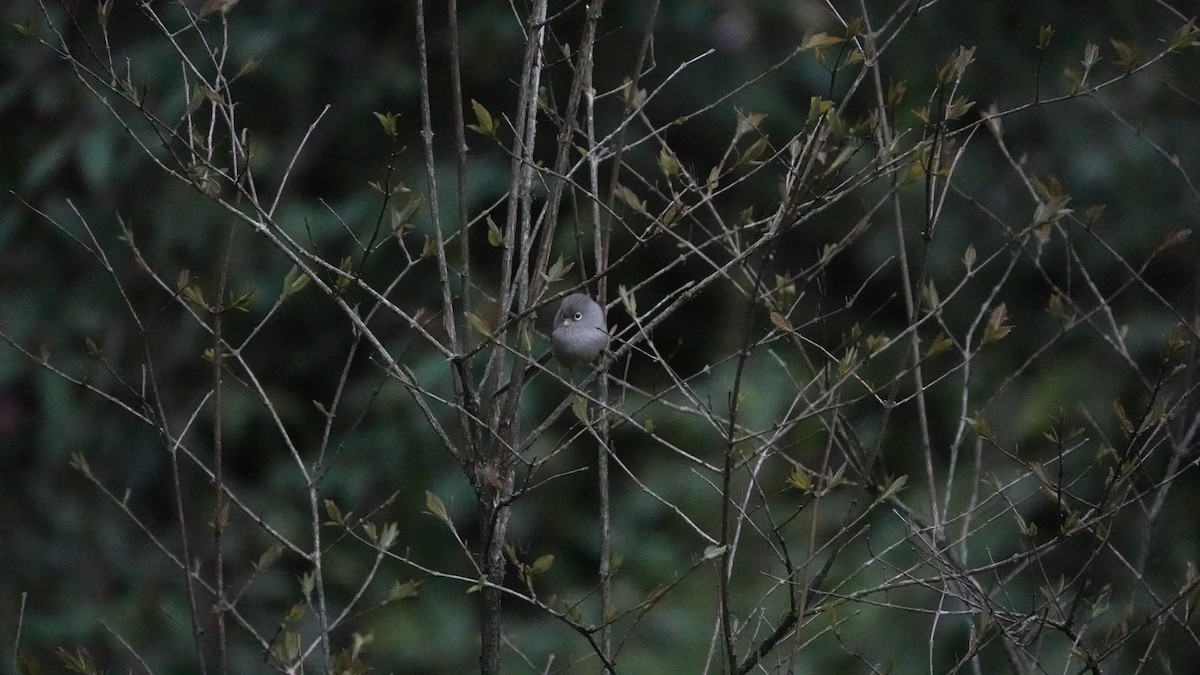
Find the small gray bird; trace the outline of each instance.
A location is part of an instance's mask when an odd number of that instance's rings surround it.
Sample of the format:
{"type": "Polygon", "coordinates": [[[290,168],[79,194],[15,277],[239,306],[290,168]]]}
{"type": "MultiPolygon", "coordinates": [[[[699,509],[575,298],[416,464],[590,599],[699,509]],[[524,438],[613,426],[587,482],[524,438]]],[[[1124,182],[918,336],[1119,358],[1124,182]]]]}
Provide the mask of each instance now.
{"type": "Polygon", "coordinates": [[[555,316],[551,337],[552,349],[555,359],[568,368],[589,364],[597,358],[608,344],[609,337],[603,308],[589,296],[581,293],[575,293],[564,298],[555,316]]]}
{"type": "MultiPolygon", "coordinates": [[[[606,347],[609,340],[603,308],[586,294],[575,293],[564,298],[557,311],[551,331],[552,355],[567,369],[589,364],[597,358],[606,347]]],[[[525,369],[523,377],[530,377],[536,370],[535,364],[529,364],[525,369]]],[[[509,389],[510,382],[506,382],[497,389],[494,395],[500,395],[509,389]]],[[[538,358],[538,363],[545,363],[551,354],[547,353],[538,358]]]]}

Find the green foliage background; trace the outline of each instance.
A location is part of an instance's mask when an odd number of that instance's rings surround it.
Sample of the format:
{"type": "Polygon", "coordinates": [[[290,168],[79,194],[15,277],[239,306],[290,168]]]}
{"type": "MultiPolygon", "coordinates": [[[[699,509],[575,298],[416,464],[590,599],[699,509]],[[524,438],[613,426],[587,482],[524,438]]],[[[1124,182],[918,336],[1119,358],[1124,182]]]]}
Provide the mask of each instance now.
{"type": "MultiPolygon", "coordinates": [[[[108,391],[138,390],[141,339],[95,258],[36,214],[40,210],[86,241],[80,215],[91,224],[145,322],[163,397],[175,405],[173,425],[182,426],[208,386],[207,338],[138,268],[120,237],[125,227],[158,270],[186,270],[208,284],[216,277],[225,216],[194,191],[165,177],[56,56],[7,24],[43,18],[36,3],[4,3],[0,73],[0,327],[17,345],[108,391]],[[88,354],[89,338],[104,358],[88,354]]],[[[51,665],[53,647],[82,645],[115,672],[131,663],[113,636],[128,640],[161,672],[194,672],[194,656],[177,572],[145,533],[177,546],[167,455],[155,434],[112,405],[47,372],[15,348],[0,351],[0,635],[21,634],[21,649],[51,665]],[[137,526],[68,464],[78,452],[143,522],[137,526]]],[[[231,63],[261,62],[235,85],[265,191],[273,189],[314,120],[321,119],[294,167],[278,218],[332,260],[351,254],[341,221],[360,232],[375,220],[380,198],[366,183],[382,178],[390,160],[410,188],[423,191],[412,3],[243,1],[231,12],[231,63]],[[390,149],[372,112],[398,112],[402,147],[390,149]]],[[[1180,177],[1200,171],[1200,96],[1194,76],[1200,57],[1189,51],[1097,96],[1031,109],[1003,120],[1010,144],[1035,175],[1055,176],[1073,196],[1072,208],[1105,204],[1101,228],[1127,261],[1145,261],[1172,230],[1193,230],[1200,212],[1196,190],[1180,177]]],[[[1106,74],[1118,73],[1110,37],[1152,52],[1181,23],[1166,11],[1146,11],[1146,4],[1058,1],[1034,3],[941,2],[918,14],[885,60],[888,73],[908,86],[901,127],[919,125],[914,114],[932,92],[936,70],[960,44],[978,48],[963,89],[980,110],[1012,107],[1063,94],[1063,67],[1077,68],[1086,42],[1101,44],[1106,74]],[[1039,26],[1057,31],[1047,51],[1035,49],[1039,26]]],[[[473,519],[472,493],[404,395],[363,358],[348,399],[367,416],[337,443],[337,467],[324,478],[328,497],[361,514],[395,496],[380,518],[400,522],[401,540],[433,568],[466,570],[439,521],[423,514],[426,489],[440,495],[460,523],[473,519]]],[[[836,30],[819,2],[665,2],[656,33],[657,77],[709,48],[716,50],[679,79],[652,112],[660,122],[694,112],[790,53],[807,31],[836,30]]],[[[1058,411],[1101,410],[1097,424],[1114,431],[1111,401],[1145,399],[1142,386],[1099,340],[1069,340],[1035,363],[1040,377],[1019,381],[990,403],[989,420],[1010,443],[1034,445],[1058,411]]],[[[271,375],[270,392],[295,437],[315,448],[322,423],[311,401],[326,401],[353,335],[329,302],[310,292],[290,300],[247,356],[271,375]]],[[[426,579],[419,597],[365,615],[356,629],[374,634],[369,660],[381,672],[465,672],[476,664],[473,598],[447,583],[426,579]]],[[[777,70],[667,136],[689,167],[715,164],[736,124],[734,108],[768,114],[765,126],[783,139],[805,118],[812,95],[836,96],[843,87],[813,58],[777,70]]],[[[248,397],[228,402],[226,424],[231,481],[271,521],[297,535],[308,527],[301,486],[262,408],[248,397]]],[[[588,584],[596,563],[593,478],[585,471],[554,483],[534,498],[549,506],[517,514],[514,535],[524,556],[556,555],[548,586],[566,589],[588,584]]],[[[506,2],[462,2],[463,89],[497,115],[512,109],[522,41],[506,2]]],[[[644,640],[622,658],[628,672],[689,672],[708,650],[712,578],[692,575],[676,593],[685,600],[646,619],[644,640]]],[[[615,497],[628,581],[617,590],[626,602],[686,566],[677,525],[633,485],[617,484],[615,497]]],[[[1145,364],[1157,359],[1174,317],[1144,297],[1150,291],[1194,308],[1198,249],[1189,242],[1161,253],[1140,287],[1119,297],[1114,304],[1145,364]]],[[[114,11],[111,30],[118,61],[129,58],[149,100],[183,111],[179,68],[173,51],[131,5],[114,11]]],[[[827,274],[813,312],[826,311],[861,288],[879,311],[875,326],[905,325],[894,286],[866,279],[895,252],[894,231],[882,226],[827,274]]],[[[979,380],[991,387],[1043,344],[1055,321],[1047,313],[1048,285],[1030,269],[1020,269],[1004,297],[1016,328],[979,380]]],[[[701,370],[710,345],[740,340],[741,324],[712,318],[732,310],[716,291],[703,295],[657,333],[683,373],[701,370]]],[[[955,180],[1003,221],[1028,221],[1036,204],[990,145],[968,155],[955,180]]],[[[648,10],[642,1],[609,2],[598,57],[598,90],[614,88],[628,75],[648,10]]],[[[998,236],[964,200],[948,211],[928,256],[933,281],[956,279],[967,244],[998,246],[998,236]]],[[[290,264],[243,230],[233,245],[234,288],[254,293],[252,317],[271,306],[290,264]]],[[[1198,553],[1197,511],[1191,499],[1172,499],[1148,570],[1167,586],[1198,553]]],[[[255,580],[252,619],[268,626],[294,604],[300,568],[287,558],[255,580]]],[[[509,159],[474,135],[468,205],[475,212],[504,194],[509,159]]],[[[862,215],[837,208],[809,228],[790,235],[779,257],[800,268],[862,215]]],[[[535,655],[566,648],[575,636],[516,604],[507,610],[511,629],[535,655]]],[[[426,380],[450,376],[445,362],[399,326],[383,326],[386,343],[426,380]]],[[[864,631],[847,637],[867,659],[892,660],[896,672],[910,672],[926,658],[864,631]]],[[[271,543],[249,523],[234,521],[228,546],[241,576],[271,543]]],[[[362,577],[370,553],[339,548],[328,567],[331,588],[350,589],[362,577]]],[[[811,672],[865,672],[828,638],[813,647],[811,672]]],[[[666,485],[677,468],[670,457],[643,453],[617,436],[627,461],[666,485]]],[[[675,254],[665,245],[614,271],[614,283],[632,283],[675,254]]],[[[414,276],[396,301],[410,309],[437,302],[436,275],[414,276]]],[[[1083,242],[1089,269],[1117,284],[1127,273],[1102,248],[1083,242]]],[[[435,72],[445,72],[446,29],[438,2],[428,31],[435,72]]],[[[449,98],[445,79],[434,81],[435,125],[449,148],[449,98]]],[[[742,185],[743,203],[769,209],[777,187],[766,181],[742,185]]],[[[750,415],[774,415],[770,386],[753,391],[750,415]]],[[[952,390],[932,390],[935,415],[956,416],[952,390]]],[[[206,481],[191,474],[182,487],[202,504],[212,496],[206,481]]],[[[1200,659],[1194,647],[1159,645],[1177,664],[1200,659]]],[[[263,656],[249,649],[233,655],[240,672],[254,672],[263,656]]],[[[536,403],[550,406],[559,392],[543,382],[529,393],[536,403]]],[[[686,422],[665,417],[657,422],[686,443],[686,422]]],[[[898,453],[889,468],[896,474],[919,472],[898,453]]],[[[562,97],[566,75],[552,72],[548,93],[562,97]]],[[[629,160],[652,170],[655,154],[647,150],[629,160]]],[[[891,442],[903,447],[913,430],[900,425],[891,442]]],[[[230,331],[247,331],[253,319],[233,316],[230,331]]],[[[413,241],[429,231],[428,213],[420,214],[413,241]]],[[[448,187],[453,169],[448,151],[439,172],[448,187]]],[[[197,547],[205,546],[203,522],[193,521],[197,547]]],[[[476,252],[485,266],[489,253],[481,232],[476,252]]],[[[64,11],[52,6],[50,19],[66,28],[64,11]]],[[[388,582],[420,575],[393,568],[388,582]]],[[[672,502],[692,499],[682,483],[672,502]]],[[[869,318],[843,315],[844,328],[869,318]]],[[[131,130],[154,146],[147,128],[131,130]]],[[[886,2],[866,3],[882,16],[886,2]]]]}

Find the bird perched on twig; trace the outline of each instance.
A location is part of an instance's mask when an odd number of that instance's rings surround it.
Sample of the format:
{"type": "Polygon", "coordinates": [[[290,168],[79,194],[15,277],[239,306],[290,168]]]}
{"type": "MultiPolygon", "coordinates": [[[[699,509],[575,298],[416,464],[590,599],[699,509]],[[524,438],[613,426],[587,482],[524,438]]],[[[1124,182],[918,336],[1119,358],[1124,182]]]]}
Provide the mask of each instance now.
{"type": "Polygon", "coordinates": [[[609,337],[603,308],[592,298],[582,293],[575,293],[564,298],[555,316],[551,337],[552,349],[555,359],[568,368],[572,368],[590,363],[598,357],[608,344],[609,337]]]}

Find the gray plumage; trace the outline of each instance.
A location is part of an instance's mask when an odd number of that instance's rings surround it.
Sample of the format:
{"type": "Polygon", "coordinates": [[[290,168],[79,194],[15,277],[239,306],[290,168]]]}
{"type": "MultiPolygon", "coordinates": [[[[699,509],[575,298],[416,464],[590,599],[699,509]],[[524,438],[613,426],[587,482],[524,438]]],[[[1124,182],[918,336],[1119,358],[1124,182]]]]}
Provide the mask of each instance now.
{"type": "Polygon", "coordinates": [[[607,345],[609,340],[603,308],[586,294],[576,293],[564,298],[555,316],[551,337],[553,355],[560,363],[569,368],[590,363],[598,357],[607,345]]]}

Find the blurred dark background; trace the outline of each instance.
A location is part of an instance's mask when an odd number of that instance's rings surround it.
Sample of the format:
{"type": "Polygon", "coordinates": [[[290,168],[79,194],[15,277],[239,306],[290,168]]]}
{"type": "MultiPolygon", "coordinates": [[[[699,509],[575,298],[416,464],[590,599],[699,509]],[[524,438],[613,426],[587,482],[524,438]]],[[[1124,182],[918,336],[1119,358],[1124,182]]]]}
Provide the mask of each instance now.
{"type": "MultiPolygon", "coordinates": [[[[156,166],[62,58],[9,25],[29,20],[36,35],[55,43],[39,5],[25,0],[4,4],[0,67],[0,330],[17,346],[0,348],[0,635],[21,632],[21,647],[51,665],[53,647],[83,645],[115,672],[132,662],[114,635],[133,643],[159,672],[196,672],[179,572],[159,549],[179,550],[168,454],[155,431],[126,411],[153,380],[179,434],[209,387],[208,336],[135,262],[122,228],[169,284],[185,269],[212,287],[229,216],[156,166]],[[77,452],[141,521],[135,523],[68,463],[77,452]],[[43,353],[54,368],[112,394],[108,401],[39,366],[43,353]]],[[[321,118],[291,170],[275,219],[328,260],[356,253],[341,225],[370,236],[380,199],[370,187],[394,160],[399,180],[424,193],[413,3],[245,1],[230,13],[229,72],[252,58],[262,63],[231,86],[252,147],[260,194],[273,194],[311,124],[321,118]],[[400,142],[390,146],[372,112],[399,113],[400,142]]],[[[1172,229],[1194,229],[1200,206],[1194,183],[1200,127],[1195,53],[1176,55],[1094,97],[1027,109],[1002,120],[1012,152],[1035,176],[1055,176],[1073,196],[1072,209],[1104,203],[1104,239],[1132,263],[1144,262],[1172,229]]],[[[1098,43],[1105,58],[1091,82],[1119,75],[1109,38],[1126,41],[1150,56],[1182,22],[1166,8],[1195,12],[1195,3],[1058,1],[1035,3],[944,2],[916,14],[883,58],[885,73],[908,86],[896,125],[920,131],[912,110],[927,105],[937,68],[961,45],[978,47],[960,92],[977,102],[966,123],[993,106],[1005,110],[1064,93],[1063,68],[1078,68],[1086,42],[1098,43]],[[1056,29],[1048,50],[1035,49],[1039,26],[1056,29]]],[[[379,520],[399,520],[402,543],[432,567],[467,574],[468,566],[440,523],[422,513],[426,489],[439,494],[469,533],[474,500],[461,473],[400,389],[360,355],[345,400],[362,422],[335,428],[333,469],[323,478],[325,495],[361,515],[397,494],[379,520]]],[[[823,3],[759,0],[665,2],[655,26],[655,67],[642,84],[651,90],[684,60],[715,50],[675,80],[648,111],[660,124],[702,108],[785,58],[809,31],[840,31],[823,3]]],[[[307,458],[320,444],[322,421],[311,401],[328,402],[354,335],[331,302],[308,290],[288,300],[243,355],[257,367],[299,453],[307,458]]],[[[1094,336],[1066,339],[987,404],[1009,443],[1037,440],[1053,410],[1099,410],[1109,430],[1112,399],[1147,395],[1133,370],[1094,336]]],[[[468,672],[475,666],[474,598],[448,582],[427,579],[419,598],[368,614],[354,629],[374,632],[371,658],[381,672],[468,672]]],[[[740,110],[767,113],[765,130],[782,140],[801,127],[812,95],[842,97],[853,71],[831,75],[813,59],[801,57],[666,135],[682,161],[701,177],[722,157],[740,110]]],[[[980,205],[1005,222],[1027,223],[1036,204],[983,132],[954,177],[966,198],[952,198],[927,259],[930,277],[949,286],[959,277],[967,244],[989,252],[1003,246],[1004,234],[981,216],[980,205]]],[[[305,542],[309,521],[303,484],[275,425],[252,396],[234,387],[225,406],[229,481],[274,527],[305,542]]],[[[513,534],[524,555],[556,554],[554,587],[586,590],[595,563],[593,477],[584,472],[556,481],[537,498],[553,506],[518,513],[513,534]]],[[[465,97],[511,117],[524,42],[508,2],[461,2],[459,25],[465,97]]],[[[809,291],[815,313],[862,289],[865,299],[830,326],[829,347],[855,322],[882,333],[905,325],[894,276],[866,279],[896,253],[893,226],[876,226],[809,291]]],[[[626,603],[687,565],[696,545],[679,546],[680,525],[628,480],[615,485],[618,548],[628,552],[630,582],[618,590],[626,603]]],[[[1113,301],[1142,367],[1153,363],[1174,317],[1150,291],[1189,316],[1194,312],[1196,245],[1191,242],[1160,254],[1142,275],[1148,284],[1113,301]]],[[[693,576],[622,657],[630,672],[690,672],[699,666],[709,642],[711,578],[693,576]]],[[[146,105],[176,120],[187,102],[177,55],[134,3],[117,3],[108,30],[114,64],[144,86],[146,105]]],[[[689,376],[741,341],[744,322],[712,320],[713,312],[740,312],[735,298],[714,287],[655,333],[679,370],[689,376]]],[[[986,392],[1045,343],[1055,321],[1045,311],[1049,285],[1038,269],[1025,264],[1007,280],[1003,297],[1017,326],[1003,354],[980,368],[979,387],[986,392]]],[[[290,263],[244,227],[234,235],[232,288],[256,294],[252,312],[228,319],[232,336],[245,336],[276,299],[290,263]]],[[[629,74],[646,25],[649,2],[608,2],[597,55],[596,90],[615,89],[629,74]]],[[[454,218],[447,27],[442,3],[432,3],[427,21],[444,222],[454,218]]],[[[840,205],[788,236],[777,256],[778,271],[798,272],[861,218],[867,197],[840,205]]],[[[248,617],[267,636],[294,601],[302,565],[287,558],[255,579],[248,617]]],[[[487,140],[473,134],[467,209],[475,214],[506,191],[510,161],[487,140]]],[[[1197,552],[1195,505],[1179,496],[1151,568],[1173,575],[1197,552]]],[[[700,495],[670,491],[678,460],[660,451],[638,454],[639,436],[617,434],[617,448],[670,499],[702,509],[700,495]]],[[[80,55],[103,44],[89,2],[48,3],[48,18],[80,55]]],[[[380,332],[395,355],[428,382],[448,378],[446,363],[403,327],[380,322],[380,332]]],[[[235,516],[227,541],[235,578],[244,582],[271,541],[244,517],[235,516]]],[[[194,543],[203,552],[210,543],[211,485],[189,465],[182,478],[194,543]]],[[[328,560],[328,586],[344,602],[367,570],[368,553],[343,546],[328,560]]],[[[535,640],[527,635],[550,622],[514,603],[510,629],[551,652],[578,638],[556,624],[535,640]]],[[[1097,284],[1112,291],[1128,272],[1102,245],[1078,243],[1097,284]]],[[[392,299],[411,311],[439,302],[436,274],[426,265],[392,299]]],[[[663,244],[614,269],[611,283],[631,285],[678,254],[663,244]]],[[[766,177],[740,186],[732,202],[769,211],[778,186],[766,177]]],[[[665,415],[663,432],[711,459],[704,435],[665,415]]],[[[954,387],[930,390],[936,417],[951,430],[959,417],[954,387]]],[[[551,52],[546,91],[564,102],[571,73],[551,52]]],[[[134,111],[119,108],[151,155],[162,158],[165,150],[134,111]]],[[[946,321],[961,328],[989,288],[966,292],[946,321]]],[[[193,452],[209,457],[207,412],[188,437],[193,452]]],[[[555,39],[574,45],[582,12],[554,24],[555,39]]],[[[822,667],[860,669],[835,647],[813,657],[822,667]]],[[[481,228],[472,242],[482,270],[498,270],[481,228]]],[[[240,642],[233,661],[252,672],[263,656],[240,642]]],[[[647,147],[629,154],[631,164],[652,173],[657,150],[647,147]]],[[[663,293],[701,270],[684,267],[658,281],[663,293]]],[[[417,252],[430,221],[426,209],[408,237],[417,252]]],[[[598,126],[610,128],[620,109],[610,101],[599,108],[598,126]]],[[[543,403],[562,393],[543,382],[529,396],[543,403]]],[[[381,257],[367,275],[388,280],[395,270],[381,257]]],[[[889,459],[895,474],[920,471],[902,455],[889,459]]],[[[1063,269],[1062,250],[1046,250],[1046,270],[1063,269]]],[[[852,99],[845,116],[860,117],[874,102],[852,99]]],[[[924,661],[917,655],[896,657],[897,673],[924,661]]],[[[397,565],[385,575],[401,581],[421,575],[397,565]]],[[[894,2],[866,3],[881,21],[894,2]]],[[[912,430],[897,421],[896,443],[910,441],[912,430]]],[[[920,190],[912,190],[905,204],[920,209],[920,190]]],[[[863,643],[867,655],[891,647],[863,643]]],[[[0,651],[7,668],[11,638],[0,651]]],[[[388,583],[370,593],[381,602],[388,583]]]]}

